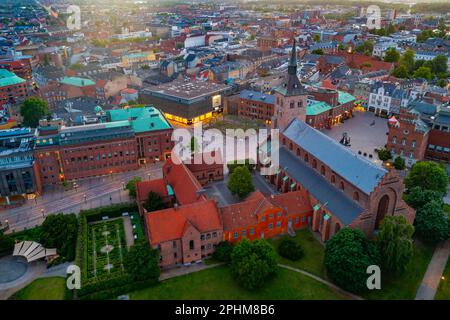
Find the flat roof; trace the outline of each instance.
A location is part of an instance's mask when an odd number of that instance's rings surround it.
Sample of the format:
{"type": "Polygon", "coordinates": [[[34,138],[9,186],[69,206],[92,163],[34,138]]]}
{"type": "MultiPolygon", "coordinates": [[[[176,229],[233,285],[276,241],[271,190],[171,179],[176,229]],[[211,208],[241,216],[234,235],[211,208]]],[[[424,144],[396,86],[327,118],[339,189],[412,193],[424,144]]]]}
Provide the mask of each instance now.
{"type": "Polygon", "coordinates": [[[90,79],[85,78],[73,77],[64,77],[61,81],[62,84],[65,84],[79,87],[95,85],[96,83],[90,79]]]}
{"type": "Polygon", "coordinates": [[[231,88],[230,86],[216,83],[208,81],[202,81],[190,79],[175,79],[174,81],[143,89],[148,92],[155,93],[162,95],[170,96],[182,99],[193,99],[198,98],[220,92],[231,88]]]}
{"type": "Polygon", "coordinates": [[[128,108],[124,109],[108,110],[107,112],[112,122],[108,122],[111,124],[125,120],[130,121],[134,132],[138,133],[143,132],[157,130],[162,130],[171,128],[170,124],[159,110],[153,107],[141,107],[139,108],[128,108]]]}
{"type": "Polygon", "coordinates": [[[9,71],[5,69],[0,69],[0,87],[8,86],[22,83],[26,82],[25,80],[17,76],[16,74],[9,71]]]}

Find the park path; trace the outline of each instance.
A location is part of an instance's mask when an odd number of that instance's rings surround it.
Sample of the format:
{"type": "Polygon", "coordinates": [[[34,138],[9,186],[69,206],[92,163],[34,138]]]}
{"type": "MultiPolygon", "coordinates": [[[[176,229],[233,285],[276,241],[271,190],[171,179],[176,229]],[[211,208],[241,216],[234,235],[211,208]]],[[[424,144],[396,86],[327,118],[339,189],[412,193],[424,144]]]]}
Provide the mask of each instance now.
{"type": "Polygon", "coordinates": [[[129,216],[124,216],[123,219],[125,234],[127,246],[129,248],[134,244],[134,240],[133,229],[131,220],[129,216]]]}
{"type": "Polygon", "coordinates": [[[343,289],[328,281],[315,275],[303,270],[281,264],[278,264],[279,267],[293,271],[304,275],[322,283],[341,294],[353,300],[363,300],[363,298],[344,290],[343,289]]]}
{"type": "Polygon", "coordinates": [[[415,300],[433,300],[435,296],[437,290],[444,270],[448,259],[450,254],[450,238],[443,242],[438,244],[434,252],[431,260],[428,266],[427,270],[416,294],[415,300]]]}
{"type": "Polygon", "coordinates": [[[224,263],[219,263],[208,265],[207,265],[202,262],[202,263],[197,264],[193,264],[189,266],[176,267],[174,268],[163,270],[161,272],[159,280],[161,281],[180,276],[200,271],[224,265],[224,263]]]}

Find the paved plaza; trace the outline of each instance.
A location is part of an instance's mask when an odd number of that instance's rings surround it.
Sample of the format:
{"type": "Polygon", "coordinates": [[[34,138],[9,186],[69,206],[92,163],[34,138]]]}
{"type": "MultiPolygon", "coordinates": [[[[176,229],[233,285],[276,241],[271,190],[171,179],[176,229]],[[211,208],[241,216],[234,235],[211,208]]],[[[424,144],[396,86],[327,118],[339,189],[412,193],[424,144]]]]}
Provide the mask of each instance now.
{"type": "Polygon", "coordinates": [[[363,157],[365,152],[366,158],[381,166],[381,163],[374,149],[379,148],[377,149],[384,148],[387,141],[387,134],[388,130],[387,123],[387,119],[378,117],[370,112],[354,112],[354,117],[347,120],[343,123],[333,127],[331,130],[325,129],[322,132],[328,136],[339,142],[342,138],[345,131],[350,138],[350,142],[351,146],[348,148],[358,154],[360,150],[363,157]],[[372,154],[372,158],[368,157],[372,154]]]}

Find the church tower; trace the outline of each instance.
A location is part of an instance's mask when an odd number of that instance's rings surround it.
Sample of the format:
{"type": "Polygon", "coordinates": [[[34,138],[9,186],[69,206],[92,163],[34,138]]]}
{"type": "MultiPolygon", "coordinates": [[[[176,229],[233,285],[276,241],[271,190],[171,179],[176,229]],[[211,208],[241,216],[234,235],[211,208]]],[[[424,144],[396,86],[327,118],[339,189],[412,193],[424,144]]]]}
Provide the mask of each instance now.
{"type": "Polygon", "coordinates": [[[294,39],[291,54],[288,67],[288,74],[283,84],[275,89],[275,108],[274,116],[272,120],[272,128],[278,128],[282,132],[295,117],[305,122],[306,120],[306,116],[307,98],[308,94],[306,89],[300,82],[297,76],[297,65],[296,44],[295,37],[294,39]]]}

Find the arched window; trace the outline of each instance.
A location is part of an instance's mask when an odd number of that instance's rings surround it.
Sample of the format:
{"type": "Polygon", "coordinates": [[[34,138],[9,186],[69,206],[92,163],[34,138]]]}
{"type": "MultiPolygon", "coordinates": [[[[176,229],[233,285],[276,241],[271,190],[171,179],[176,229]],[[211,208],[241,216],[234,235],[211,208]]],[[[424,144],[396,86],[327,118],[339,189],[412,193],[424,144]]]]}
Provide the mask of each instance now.
{"type": "Polygon", "coordinates": [[[309,162],[309,158],[307,153],[305,153],[304,160],[305,162],[309,162]]]}
{"type": "Polygon", "coordinates": [[[359,201],[359,193],[356,191],[355,191],[353,196],[353,200],[358,201],[359,201]]]}
{"type": "Polygon", "coordinates": [[[286,144],[286,140],[287,139],[283,138],[282,143],[284,146],[286,144]]]}
{"type": "Polygon", "coordinates": [[[296,152],[298,157],[302,156],[301,155],[300,147],[299,149],[298,147],[296,152]]]}
{"type": "Polygon", "coordinates": [[[334,183],[332,184],[336,183],[336,179],[334,175],[332,175],[331,178],[331,183],[334,183]]]}
{"type": "Polygon", "coordinates": [[[321,168],[321,174],[324,175],[325,175],[325,166],[322,165],[321,168]]]}
{"type": "Polygon", "coordinates": [[[340,189],[343,190],[345,189],[344,183],[342,180],[340,183],[340,189]]]}
{"type": "Polygon", "coordinates": [[[316,169],[317,167],[317,163],[316,159],[313,159],[312,164],[313,168],[316,169]]]}
{"type": "Polygon", "coordinates": [[[293,150],[293,146],[292,141],[289,145],[289,149],[292,151],[293,150]]]}

